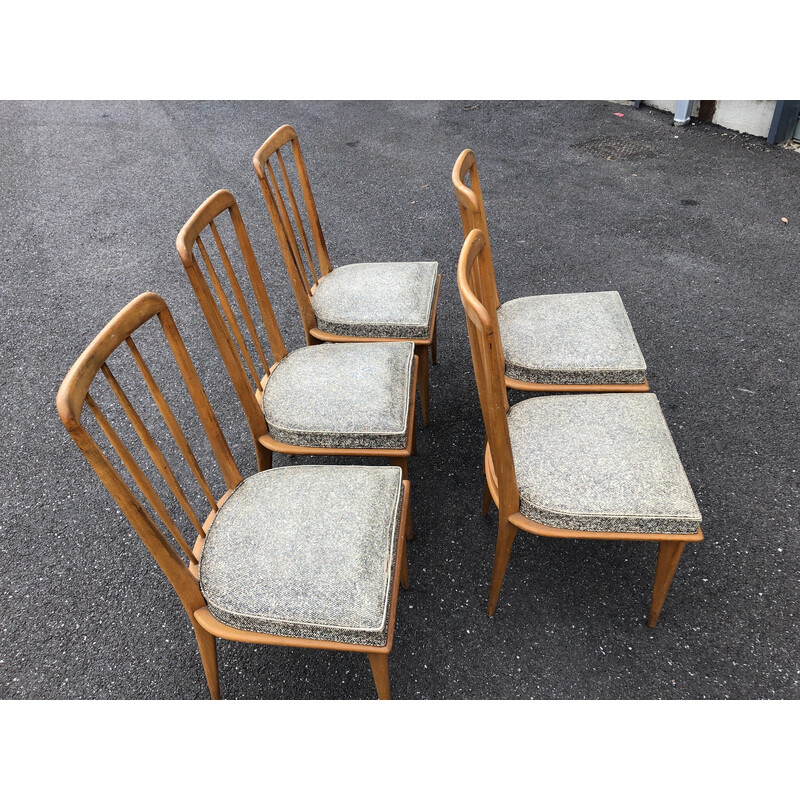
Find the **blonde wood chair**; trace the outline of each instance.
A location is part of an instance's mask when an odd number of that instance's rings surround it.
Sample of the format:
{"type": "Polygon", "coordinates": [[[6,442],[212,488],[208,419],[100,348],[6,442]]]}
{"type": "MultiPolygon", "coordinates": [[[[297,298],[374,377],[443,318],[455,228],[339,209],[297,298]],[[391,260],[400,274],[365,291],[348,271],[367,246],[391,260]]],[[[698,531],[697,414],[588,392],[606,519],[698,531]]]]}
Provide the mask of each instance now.
{"type": "Polygon", "coordinates": [[[352,343],[301,348],[288,354],[236,201],[231,193],[221,189],[208,198],[189,219],[177,236],[176,247],[243,408],[255,445],[259,469],[271,467],[273,452],[297,455],[364,456],[381,458],[402,469],[404,478],[408,478],[407,459],[415,451],[414,402],[418,359],[410,342],[352,343]],[[228,219],[247,274],[238,275],[223,241],[223,218],[228,219]],[[201,235],[215,248],[222,269],[215,268],[210,250],[201,235]],[[200,266],[194,251],[199,252],[205,271],[200,266]],[[271,351],[273,363],[266,356],[271,351]]]}
{"type": "Polygon", "coordinates": [[[254,155],[252,160],[298,303],[308,343],[412,340],[419,359],[419,386],[423,423],[429,425],[429,351],[433,365],[437,360],[436,337],[436,317],[440,280],[437,262],[358,263],[332,268],[297,134],[291,126],[283,125],[270,136],[254,155]],[[292,183],[300,187],[295,193],[292,183]],[[287,159],[281,152],[286,147],[287,159]]]}
{"type": "Polygon", "coordinates": [[[492,500],[499,510],[498,533],[488,604],[489,617],[495,612],[512,545],[519,529],[542,536],[575,539],[630,540],[659,543],[658,556],[648,624],[654,628],[686,542],[702,541],[701,515],[655,395],[614,393],[538,397],[527,399],[509,408],[499,331],[490,310],[494,297],[487,242],[483,233],[476,229],[468,234],[460,255],[457,274],[459,291],[465,311],[473,363],[487,439],[484,461],[486,484],[483,513],[487,514],[492,500]]]}
{"type": "Polygon", "coordinates": [[[486,243],[483,259],[487,264],[490,279],[491,299],[486,306],[494,327],[502,336],[503,345],[502,356],[506,386],[513,389],[536,392],[648,392],[646,364],[618,292],[595,292],[522,297],[501,304],[498,294],[481,185],[474,153],[466,148],[456,160],[451,177],[461,215],[464,237],[473,229],[482,230],[486,243]]]}
{"type": "MultiPolygon", "coordinates": [[[[397,467],[332,466],[312,465],[267,470],[243,479],[164,299],[147,292],[134,299],[108,323],[72,366],[58,391],[57,408],[64,426],[170,581],[186,611],[195,632],[211,697],[220,697],[216,649],[217,638],[241,642],[367,653],[380,699],[389,699],[388,655],[392,648],[399,582],[407,586],[405,535],[410,527],[409,485],[397,467]],[[177,367],[208,441],[191,444],[185,431],[188,418],[179,423],[133,336],[156,317],[172,356],[159,352],[157,375],[177,367]],[[120,362],[131,355],[152,398],[135,410],[130,375],[126,377],[127,393],[118,379],[120,362]],[[172,462],[151,431],[159,413],[174,442],[172,462]],[[217,466],[226,490],[219,497],[206,477],[211,460],[217,466]],[[209,444],[214,457],[198,458],[194,452],[206,453],[209,444]],[[108,386],[124,412],[124,417],[109,396],[108,386]],[[114,425],[113,412],[126,424],[114,425]],[[185,532],[197,536],[191,547],[185,532]],[[86,408],[89,428],[81,419],[86,408]],[[113,353],[114,372],[108,362],[113,353]]],[[[149,346],[160,330],[154,321],[141,335],[149,346]]]]}

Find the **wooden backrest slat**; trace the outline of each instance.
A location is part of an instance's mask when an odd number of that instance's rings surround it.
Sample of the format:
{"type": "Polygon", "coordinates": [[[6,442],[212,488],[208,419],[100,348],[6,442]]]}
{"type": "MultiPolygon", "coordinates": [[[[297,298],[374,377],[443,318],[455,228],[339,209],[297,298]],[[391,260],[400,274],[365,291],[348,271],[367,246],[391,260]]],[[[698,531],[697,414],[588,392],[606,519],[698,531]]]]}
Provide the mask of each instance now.
{"type": "MultiPolygon", "coordinates": [[[[219,190],[205,200],[182,228],[176,239],[177,250],[246,416],[257,455],[261,446],[259,440],[268,433],[264,416],[255,394],[261,387],[261,378],[256,374],[253,363],[246,363],[241,347],[237,348],[231,328],[225,321],[219,304],[194,255],[194,247],[202,230],[218,216],[228,211],[243,258],[275,361],[281,360],[287,353],[250,241],[234,197],[225,190],[219,190]]],[[[218,295],[221,289],[217,280],[216,291],[218,295]]]]}
{"type": "Polygon", "coordinates": [[[236,342],[242,357],[250,370],[253,381],[258,385],[259,379],[259,373],[252,359],[237,320],[216,272],[204,246],[199,234],[196,239],[196,243],[201,253],[219,304],[222,308],[229,328],[236,342]]]}
{"type": "Polygon", "coordinates": [[[490,451],[499,487],[501,513],[515,513],[520,507],[507,418],[508,404],[499,333],[481,295],[490,297],[488,267],[480,258],[485,248],[486,241],[480,229],[475,229],[467,235],[459,258],[457,276],[460,295],[466,314],[470,345],[480,402],[490,451]]]}
{"type": "MultiPolygon", "coordinates": [[[[202,524],[188,500],[169,463],[146,426],[110,369],[107,363],[102,366],[101,370],[156,467],[159,471],[195,529],[198,535],[204,535],[202,524]]],[[[182,545],[188,548],[188,544],[184,540],[182,545]]]]}
{"type": "MultiPolygon", "coordinates": [[[[277,203],[279,215],[286,239],[290,247],[295,266],[310,296],[311,290],[307,272],[299,248],[293,226],[290,221],[280,188],[271,163],[267,160],[266,165],[272,185],[277,203]]],[[[312,271],[312,281],[316,285],[317,281],[316,274],[312,271]]]]}
{"type": "Polygon", "coordinates": [[[213,511],[218,510],[217,503],[207,480],[184,433],[134,342],[130,335],[125,341],[164,420],[177,445],[203,492],[213,511]]]}
{"type": "MultiPolygon", "coordinates": [[[[225,497],[242,482],[242,477],[164,299],[149,291],[135,298],[103,328],[70,368],[59,389],[56,402],[59,415],[65,428],[168,578],[189,613],[205,605],[196,574],[198,558],[147,476],[90,393],[92,382],[102,372],[147,452],[196,529],[199,516],[187,510],[188,500],[177,477],[106,362],[115,350],[126,342],[171,432],[201,485],[206,482],[182,431],[131,338],[134,332],[156,316],[183,381],[183,389],[191,399],[226,485],[225,497]],[[104,436],[121,461],[124,470],[118,470],[82,422],[82,413],[87,406],[104,436]],[[159,517],[166,530],[156,522],[159,517]]],[[[204,489],[214,514],[219,506],[205,485],[204,489]]]]}
{"type": "Polygon", "coordinates": [[[292,187],[283,156],[279,151],[285,145],[290,144],[307,219],[316,254],[316,265],[319,269],[319,277],[314,269],[315,265],[305,225],[298,222],[305,249],[311,264],[311,276],[315,284],[331,271],[330,259],[296,132],[290,125],[283,125],[270,136],[255,153],[252,160],[295,294],[306,335],[318,325],[311,301],[311,285],[299,255],[299,249],[293,234],[270,160],[273,155],[277,155],[296,220],[301,216],[299,197],[292,187]],[[274,186],[274,194],[270,179],[274,186]]]}
{"type": "Polygon", "coordinates": [[[281,334],[274,311],[271,305],[262,274],[257,263],[246,228],[237,204],[234,201],[228,210],[245,264],[251,286],[253,290],[267,336],[275,364],[279,362],[286,356],[288,352],[281,334]]]}
{"type": "Polygon", "coordinates": [[[243,479],[211,405],[181,336],[168,309],[159,315],[159,320],[186,387],[213,451],[227,488],[231,490],[240,484],[243,479]]]}
{"type": "Polygon", "coordinates": [[[292,209],[298,232],[302,241],[315,284],[319,282],[319,277],[315,269],[314,260],[311,254],[308,240],[297,202],[292,187],[280,149],[277,149],[276,155],[281,171],[286,190],[292,209]]]}
{"type": "Polygon", "coordinates": [[[131,454],[90,394],[86,394],[86,403],[95,418],[114,449],[146,499],[157,513],[168,530],[192,563],[198,563],[194,555],[160,497],[143,471],[131,454]]]}
{"type": "Polygon", "coordinates": [[[309,221],[322,275],[328,274],[332,269],[324,236],[304,160],[297,135],[295,134],[291,141],[291,145],[309,221]]]}
{"type": "Polygon", "coordinates": [[[261,361],[264,371],[269,372],[269,365],[247,303],[244,297],[242,290],[213,219],[209,224],[219,253],[239,308],[261,361]]]}

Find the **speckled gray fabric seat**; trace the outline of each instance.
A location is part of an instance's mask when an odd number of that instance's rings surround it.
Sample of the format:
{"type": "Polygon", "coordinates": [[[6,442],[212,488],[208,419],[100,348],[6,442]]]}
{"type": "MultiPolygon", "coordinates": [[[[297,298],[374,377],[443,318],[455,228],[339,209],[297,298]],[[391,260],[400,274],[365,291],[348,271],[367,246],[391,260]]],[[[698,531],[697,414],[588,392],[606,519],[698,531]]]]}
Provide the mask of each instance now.
{"type": "Polygon", "coordinates": [[[406,445],[413,365],[414,347],[412,342],[359,343],[325,344],[302,348],[291,353],[278,363],[267,382],[262,399],[262,408],[271,437],[287,444],[318,447],[404,449],[406,445]]]}
{"type": "Polygon", "coordinates": [[[246,479],[222,506],[208,532],[199,567],[200,586],[211,614],[221,622],[240,629],[278,635],[381,646],[387,641],[402,496],[402,479],[400,467],[305,465],[265,470],[246,479]]]}
{"type": "Polygon", "coordinates": [[[514,405],[508,415],[509,430],[520,498],[520,512],[529,519],[549,526],[577,530],[656,533],[695,533],[701,521],[699,509],[655,395],[651,393],[633,394],[607,394],[536,397],[514,405]]]}
{"type": "Polygon", "coordinates": [[[620,297],[616,291],[547,295],[523,297],[502,304],[497,312],[501,340],[506,362],[506,376],[529,383],[569,384],[640,384],[646,381],[646,365],[620,297]]]}
{"type": "Polygon", "coordinates": [[[344,336],[424,339],[431,335],[431,320],[438,268],[438,262],[388,262],[384,263],[359,263],[338,267],[322,278],[312,298],[312,306],[317,318],[318,328],[327,333],[344,336]]]}

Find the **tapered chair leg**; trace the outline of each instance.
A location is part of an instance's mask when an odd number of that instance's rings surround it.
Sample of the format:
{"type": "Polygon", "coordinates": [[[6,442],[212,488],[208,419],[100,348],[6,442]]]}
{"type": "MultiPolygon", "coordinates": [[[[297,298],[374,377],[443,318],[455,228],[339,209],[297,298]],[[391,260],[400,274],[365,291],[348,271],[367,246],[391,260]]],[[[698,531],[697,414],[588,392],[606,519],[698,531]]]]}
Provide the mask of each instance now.
{"type": "Polygon", "coordinates": [[[433,365],[437,365],[437,338],[438,322],[439,321],[435,322],[432,334],[431,351],[431,360],[433,365]]]}
{"type": "Polygon", "coordinates": [[[257,468],[259,472],[272,468],[273,456],[273,452],[256,440],[255,446],[257,461],[257,468]]]}
{"type": "Polygon", "coordinates": [[[409,480],[408,472],[407,457],[390,457],[389,462],[391,466],[399,466],[402,471],[402,480],[409,480]]]}
{"type": "Polygon", "coordinates": [[[484,480],[484,489],[482,507],[481,513],[485,517],[489,512],[490,508],[492,499],[488,484],[488,481],[484,480]]]}
{"type": "Polygon", "coordinates": [[[421,407],[424,426],[429,426],[429,363],[428,346],[424,345],[417,345],[417,353],[419,357],[418,379],[421,407]]]}
{"type": "Polygon", "coordinates": [[[488,609],[488,616],[492,617],[495,612],[503,580],[509,559],[512,546],[518,531],[518,529],[507,520],[503,520],[501,515],[498,527],[498,533],[494,563],[490,587],[488,609]]]}
{"type": "Polygon", "coordinates": [[[410,541],[414,538],[412,522],[411,517],[411,510],[409,506],[407,513],[406,523],[405,536],[406,541],[410,541]]]}
{"type": "Polygon", "coordinates": [[[681,541],[676,542],[662,541],[659,545],[658,557],[648,623],[649,627],[655,627],[678,564],[686,543],[681,541]]]}
{"type": "Polygon", "coordinates": [[[367,653],[368,656],[378,696],[382,700],[387,700],[391,699],[390,690],[388,664],[388,655],[383,653],[367,653]]]}
{"type": "Polygon", "coordinates": [[[193,623],[194,630],[197,638],[198,646],[208,685],[211,699],[216,700],[220,700],[220,694],[216,645],[216,637],[206,631],[197,624],[193,623]]]}
{"type": "Polygon", "coordinates": [[[403,589],[408,589],[408,566],[406,540],[403,536],[400,545],[402,547],[401,556],[401,563],[400,582],[403,589]]]}

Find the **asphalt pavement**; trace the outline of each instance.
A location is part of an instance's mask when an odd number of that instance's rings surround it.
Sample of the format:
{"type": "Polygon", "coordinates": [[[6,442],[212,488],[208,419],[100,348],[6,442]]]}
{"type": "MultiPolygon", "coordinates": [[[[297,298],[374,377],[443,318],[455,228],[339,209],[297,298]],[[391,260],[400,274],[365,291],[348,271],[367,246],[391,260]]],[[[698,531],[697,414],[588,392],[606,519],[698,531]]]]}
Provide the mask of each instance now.
{"type": "MultiPolygon", "coordinates": [[[[410,465],[415,538],[409,550],[411,588],[400,596],[390,674],[394,698],[795,698],[799,697],[798,442],[800,154],[704,122],[675,130],[664,112],[605,102],[79,102],[0,103],[0,248],[3,308],[0,342],[4,372],[0,542],[0,684],[5,698],[204,698],[207,691],[191,626],[171,587],[62,427],[55,409],[55,394],[68,367],[112,315],[136,295],[151,289],[166,297],[245,474],[256,470],[252,445],[216,349],[174,248],[177,231],[206,196],[223,187],[236,195],[289,349],[304,344],[296,303],[250,160],[254,151],[281,123],[292,123],[300,138],[333,264],[362,261],[437,260],[443,277],[439,308],[439,365],[431,369],[431,426],[419,429],[418,454],[410,465]],[[687,546],[656,630],[645,626],[657,550],[652,544],[565,541],[518,535],[495,617],[485,616],[497,516],[481,517],[483,430],[455,272],[462,234],[449,171],[463,147],[475,150],[482,180],[500,297],[616,289],[623,298],[661,405],[703,515],[704,542],[687,546]]],[[[376,696],[367,659],[360,655],[221,642],[219,649],[221,688],[226,698],[371,698],[376,696]]]]}

